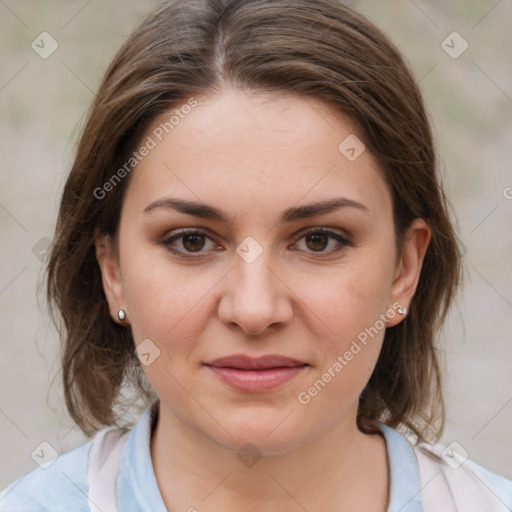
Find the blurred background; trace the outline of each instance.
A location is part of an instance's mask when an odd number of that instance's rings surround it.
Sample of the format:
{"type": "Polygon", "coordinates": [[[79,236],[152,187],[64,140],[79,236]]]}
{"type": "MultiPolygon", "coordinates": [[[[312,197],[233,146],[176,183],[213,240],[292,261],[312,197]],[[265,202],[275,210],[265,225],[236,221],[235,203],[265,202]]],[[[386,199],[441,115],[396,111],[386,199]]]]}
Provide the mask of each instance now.
{"type": "MultiPolygon", "coordinates": [[[[434,124],[447,193],[453,206],[463,244],[467,282],[444,331],[442,344],[447,366],[447,425],[442,443],[457,442],[472,459],[491,470],[512,479],[512,58],[512,0],[463,0],[440,1],[400,0],[362,0],[348,2],[381,27],[402,50],[420,83],[434,124]]],[[[74,147],[89,104],[111,57],[139,19],[154,3],[131,0],[45,0],[0,0],[0,155],[0,332],[2,352],[0,360],[0,489],[37,465],[33,454],[46,442],[60,454],[87,441],[66,414],[60,385],[58,337],[49,320],[43,295],[36,292],[41,280],[45,251],[51,238],[65,175],[72,160],[74,147]]]]}

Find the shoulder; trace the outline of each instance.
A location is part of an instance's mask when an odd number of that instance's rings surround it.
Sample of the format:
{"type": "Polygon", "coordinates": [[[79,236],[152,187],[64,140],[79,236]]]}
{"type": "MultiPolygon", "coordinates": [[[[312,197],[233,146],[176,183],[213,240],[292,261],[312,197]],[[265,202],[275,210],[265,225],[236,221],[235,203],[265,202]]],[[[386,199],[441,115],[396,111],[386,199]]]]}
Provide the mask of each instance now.
{"type": "Polygon", "coordinates": [[[512,507],[512,481],[481,466],[469,458],[467,452],[455,442],[447,446],[440,443],[434,444],[420,443],[416,444],[409,440],[418,461],[422,485],[422,496],[425,506],[425,511],[434,510],[436,505],[443,496],[448,501],[453,501],[459,510],[491,510],[496,512],[509,511],[512,507]]]}
{"type": "Polygon", "coordinates": [[[59,456],[44,467],[39,467],[25,474],[13,482],[0,493],[0,511],[10,512],[27,511],[35,512],[58,511],[67,511],[72,510],[78,512],[89,511],[88,498],[88,487],[87,472],[89,451],[92,444],[92,440],[59,456]]]}
{"type": "Polygon", "coordinates": [[[473,512],[510,512],[512,508],[512,481],[481,466],[469,458],[469,454],[455,441],[447,446],[443,444],[418,443],[412,435],[399,431],[379,422],[379,427],[386,439],[391,475],[391,502],[389,510],[436,512],[452,512],[456,511],[473,512]]]}

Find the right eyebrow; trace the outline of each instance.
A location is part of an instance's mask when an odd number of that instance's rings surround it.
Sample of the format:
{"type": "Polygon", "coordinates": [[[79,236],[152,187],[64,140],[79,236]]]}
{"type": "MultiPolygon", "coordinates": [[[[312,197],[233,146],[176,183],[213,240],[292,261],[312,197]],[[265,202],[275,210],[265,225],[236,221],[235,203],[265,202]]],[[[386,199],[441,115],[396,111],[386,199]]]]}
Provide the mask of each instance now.
{"type": "MultiPolygon", "coordinates": [[[[291,222],[316,216],[328,213],[341,208],[355,208],[365,213],[369,213],[369,208],[358,201],[343,197],[337,197],[328,200],[285,209],[280,218],[281,223],[291,222]]],[[[189,215],[230,224],[231,220],[227,214],[218,208],[199,202],[188,200],[173,198],[162,198],[153,202],[144,208],[143,212],[149,212],[159,208],[171,209],[189,215]]]]}

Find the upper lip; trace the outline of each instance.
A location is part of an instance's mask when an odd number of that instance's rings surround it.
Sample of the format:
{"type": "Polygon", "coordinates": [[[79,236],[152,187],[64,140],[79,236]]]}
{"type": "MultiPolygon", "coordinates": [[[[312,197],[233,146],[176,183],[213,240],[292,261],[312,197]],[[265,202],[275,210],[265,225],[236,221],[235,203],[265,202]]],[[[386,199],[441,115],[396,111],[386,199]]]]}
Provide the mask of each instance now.
{"type": "Polygon", "coordinates": [[[207,365],[217,367],[226,367],[242,369],[265,369],[279,367],[293,367],[306,365],[307,363],[295,359],[280,355],[272,354],[259,357],[251,357],[241,354],[236,354],[215,359],[204,363],[207,365]]]}

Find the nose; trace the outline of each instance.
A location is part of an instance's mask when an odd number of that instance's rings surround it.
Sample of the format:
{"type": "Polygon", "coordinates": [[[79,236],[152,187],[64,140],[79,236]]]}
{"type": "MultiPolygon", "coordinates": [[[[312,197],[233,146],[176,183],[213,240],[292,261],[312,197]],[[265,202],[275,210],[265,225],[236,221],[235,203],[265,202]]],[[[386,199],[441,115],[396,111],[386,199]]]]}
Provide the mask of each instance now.
{"type": "Polygon", "coordinates": [[[235,254],[233,267],[225,278],[225,288],[218,307],[218,313],[220,320],[231,327],[237,327],[250,335],[260,335],[268,329],[283,325],[289,322],[293,315],[292,298],[293,294],[286,284],[277,267],[264,252],[255,261],[249,262],[235,254]]]}

